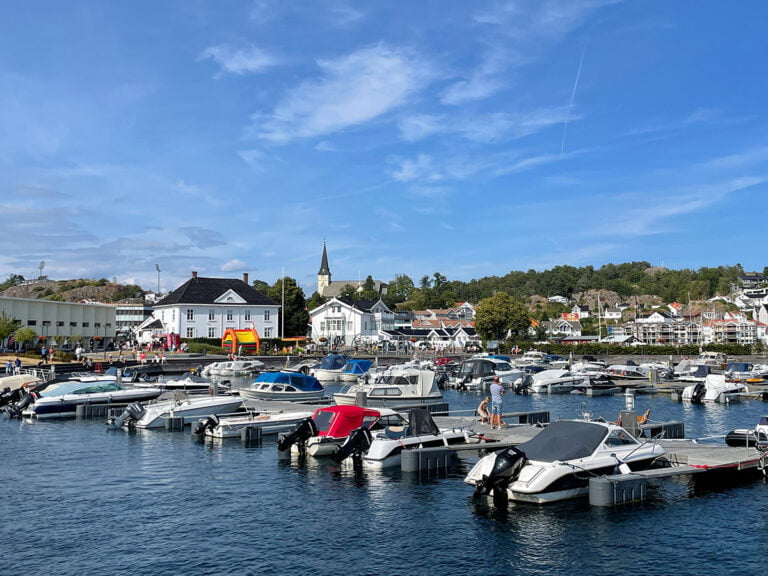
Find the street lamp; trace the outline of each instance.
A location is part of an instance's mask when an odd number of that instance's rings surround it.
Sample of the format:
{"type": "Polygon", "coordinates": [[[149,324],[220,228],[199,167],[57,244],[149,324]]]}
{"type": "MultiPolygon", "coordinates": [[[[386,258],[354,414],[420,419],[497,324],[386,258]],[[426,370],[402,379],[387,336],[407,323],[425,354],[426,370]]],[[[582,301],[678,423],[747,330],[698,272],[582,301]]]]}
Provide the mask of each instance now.
{"type": "Polygon", "coordinates": [[[159,266],[159,264],[155,264],[155,266],[157,273],[158,277],[157,282],[157,294],[159,297],[160,291],[160,274],[161,270],[159,266]]]}

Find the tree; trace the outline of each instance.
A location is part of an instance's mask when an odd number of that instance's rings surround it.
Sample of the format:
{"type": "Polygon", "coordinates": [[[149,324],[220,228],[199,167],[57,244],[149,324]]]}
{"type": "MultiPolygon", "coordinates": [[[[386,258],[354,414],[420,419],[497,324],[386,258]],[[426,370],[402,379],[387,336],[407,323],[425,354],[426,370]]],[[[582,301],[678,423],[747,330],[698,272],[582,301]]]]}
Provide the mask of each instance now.
{"type": "Polygon", "coordinates": [[[354,300],[358,299],[358,293],[356,287],[351,284],[345,284],[340,293],[339,294],[339,298],[343,298],[345,299],[354,301],[354,300]]]}
{"type": "Polygon", "coordinates": [[[408,275],[396,275],[394,279],[387,285],[387,292],[383,299],[386,305],[391,308],[400,303],[408,302],[412,295],[415,289],[413,281],[408,275]]]}
{"type": "Polygon", "coordinates": [[[377,300],[379,297],[379,293],[377,292],[375,283],[371,275],[368,275],[362,287],[362,291],[358,294],[360,299],[369,300],[377,300]]]}
{"type": "Polygon", "coordinates": [[[26,327],[21,327],[16,329],[14,333],[14,337],[18,345],[22,345],[28,342],[33,344],[38,335],[32,328],[26,327]]]}
{"type": "Polygon", "coordinates": [[[309,312],[317,308],[323,304],[328,300],[323,297],[316,291],[315,291],[310,298],[306,303],[306,306],[309,312]]]}
{"type": "Polygon", "coordinates": [[[257,279],[252,282],[252,287],[256,290],[266,295],[270,287],[268,283],[262,280],[257,279]]]}
{"type": "Polygon", "coordinates": [[[481,300],[475,310],[475,329],[484,340],[496,339],[503,340],[508,332],[512,341],[526,338],[530,324],[529,312],[523,303],[504,292],[498,292],[492,296],[481,300]]]}
{"type": "Polygon", "coordinates": [[[272,299],[284,305],[281,316],[285,323],[281,332],[284,337],[305,336],[307,331],[309,316],[303,291],[297,284],[295,279],[288,277],[277,279],[273,286],[268,288],[267,295],[272,299]]]}
{"type": "Polygon", "coordinates": [[[4,311],[0,313],[0,343],[3,343],[17,328],[16,324],[10,316],[8,316],[4,311]]]}

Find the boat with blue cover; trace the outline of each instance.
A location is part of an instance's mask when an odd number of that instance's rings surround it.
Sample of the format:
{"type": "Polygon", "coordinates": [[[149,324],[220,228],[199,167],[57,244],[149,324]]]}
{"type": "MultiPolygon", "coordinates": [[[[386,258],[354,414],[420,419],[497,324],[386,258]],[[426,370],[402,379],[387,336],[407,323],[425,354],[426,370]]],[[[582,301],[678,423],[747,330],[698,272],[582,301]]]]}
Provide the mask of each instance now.
{"type": "Polygon", "coordinates": [[[310,369],[310,374],[321,381],[336,381],[343,370],[349,358],[345,355],[332,353],[323,357],[319,363],[310,369]]]}
{"type": "Polygon", "coordinates": [[[247,399],[266,400],[305,401],[320,400],[325,394],[325,390],[321,383],[313,376],[304,374],[300,372],[282,371],[262,372],[249,387],[239,389],[240,396],[247,399]]]}
{"type": "Polygon", "coordinates": [[[339,375],[339,380],[347,382],[354,382],[368,373],[373,364],[372,360],[362,359],[351,359],[346,362],[342,371],[339,375]]]}

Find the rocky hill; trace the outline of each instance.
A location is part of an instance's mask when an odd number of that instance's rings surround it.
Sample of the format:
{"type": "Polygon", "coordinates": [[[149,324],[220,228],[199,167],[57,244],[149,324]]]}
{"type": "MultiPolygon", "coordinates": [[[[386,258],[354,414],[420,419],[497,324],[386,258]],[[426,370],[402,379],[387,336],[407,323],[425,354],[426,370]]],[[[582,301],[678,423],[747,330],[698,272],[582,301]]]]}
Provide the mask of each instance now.
{"type": "Polygon", "coordinates": [[[133,302],[139,302],[143,300],[144,291],[138,286],[112,283],[105,280],[76,279],[63,281],[43,280],[11,286],[0,292],[1,296],[20,298],[41,299],[71,302],[88,301],[104,303],[133,302]]]}

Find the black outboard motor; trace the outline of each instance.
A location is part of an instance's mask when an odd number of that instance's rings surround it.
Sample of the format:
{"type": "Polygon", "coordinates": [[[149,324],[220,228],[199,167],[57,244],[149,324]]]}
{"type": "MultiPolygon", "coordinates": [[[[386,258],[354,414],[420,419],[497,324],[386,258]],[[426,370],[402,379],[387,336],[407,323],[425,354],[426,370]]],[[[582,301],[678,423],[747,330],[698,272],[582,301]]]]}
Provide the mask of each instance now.
{"type": "Polygon", "coordinates": [[[483,479],[477,482],[475,490],[476,495],[493,493],[494,498],[494,502],[497,506],[506,505],[508,498],[507,489],[512,482],[516,480],[527,461],[526,454],[514,446],[495,452],[496,456],[492,470],[488,475],[483,475],[483,479]]]}
{"type": "Polygon", "coordinates": [[[206,419],[202,419],[198,421],[193,430],[194,435],[205,435],[205,430],[212,430],[218,426],[220,421],[217,415],[213,414],[207,417],[206,419]]]}
{"type": "Polygon", "coordinates": [[[16,417],[20,418],[23,410],[28,406],[33,403],[35,399],[39,398],[39,395],[34,390],[23,394],[17,402],[6,407],[6,411],[9,417],[12,418],[16,417]]]}
{"type": "Polygon", "coordinates": [[[125,426],[131,429],[135,427],[135,423],[144,415],[145,409],[141,402],[135,402],[128,405],[120,415],[107,421],[107,425],[115,429],[119,429],[125,426]]]}
{"type": "Polygon", "coordinates": [[[515,394],[526,394],[530,393],[532,382],[532,376],[529,374],[525,374],[522,378],[517,380],[512,386],[512,388],[515,394]]]}
{"type": "Polygon", "coordinates": [[[279,434],[277,444],[278,450],[282,452],[288,450],[293,444],[297,444],[302,454],[306,446],[306,442],[309,438],[318,435],[318,430],[315,421],[311,418],[306,418],[297,424],[293,431],[279,434]]]}
{"type": "Polygon", "coordinates": [[[706,387],[703,383],[699,382],[694,387],[691,398],[691,403],[702,403],[702,400],[706,392],[706,387]]]}
{"type": "Polygon", "coordinates": [[[335,462],[340,463],[350,456],[352,456],[357,460],[370,448],[373,438],[371,431],[365,427],[361,427],[351,432],[347,439],[332,456],[335,462]]]}
{"type": "Polygon", "coordinates": [[[18,388],[12,391],[9,387],[6,387],[0,395],[0,407],[5,405],[17,402],[21,399],[23,392],[22,388],[18,388]]]}

